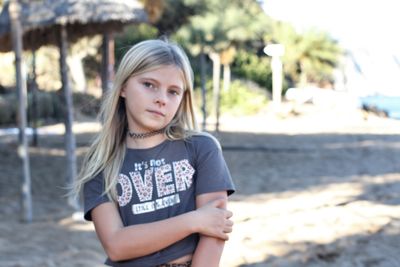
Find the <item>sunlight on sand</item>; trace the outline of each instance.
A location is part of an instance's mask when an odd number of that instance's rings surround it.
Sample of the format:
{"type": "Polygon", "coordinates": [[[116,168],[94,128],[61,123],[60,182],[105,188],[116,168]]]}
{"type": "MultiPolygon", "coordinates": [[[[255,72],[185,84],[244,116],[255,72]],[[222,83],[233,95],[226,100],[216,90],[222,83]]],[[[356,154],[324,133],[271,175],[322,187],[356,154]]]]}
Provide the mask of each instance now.
{"type": "MultiPolygon", "coordinates": [[[[239,266],[239,264],[249,264],[264,261],[272,257],[282,257],[295,251],[299,252],[311,248],[306,244],[328,244],[344,238],[360,234],[372,234],[378,231],[394,218],[400,218],[400,206],[390,206],[370,201],[359,199],[365,187],[369,184],[387,183],[388,179],[383,179],[379,181],[379,177],[366,177],[363,182],[343,183],[312,187],[310,190],[297,192],[298,191],[270,194],[263,194],[264,196],[251,197],[255,200],[239,201],[232,201],[228,207],[234,212],[235,227],[230,239],[226,244],[222,266],[239,266]],[[257,198],[270,199],[264,201],[256,200],[257,198]]],[[[396,175],[389,179],[393,182],[400,182],[400,177],[396,175]]]]}
{"type": "MultiPolygon", "coordinates": [[[[29,153],[32,155],[39,155],[46,156],[44,155],[51,156],[56,156],[63,157],[66,155],[65,150],[66,149],[60,148],[55,148],[35,147],[30,147],[29,149],[29,153]]],[[[76,148],[75,152],[77,156],[83,156],[87,152],[88,148],[84,147],[80,147],[76,148]]]]}
{"type": "Polygon", "coordinates": [[[83,218],[83,216],[82,212],[77,212],[73,214],[71,215],[73,216],[69,216],[62,219],[58,222],[59,225],[69,230],[74,231],[94,231],[94,227],[93,223],[85,221],[83,218]]]}

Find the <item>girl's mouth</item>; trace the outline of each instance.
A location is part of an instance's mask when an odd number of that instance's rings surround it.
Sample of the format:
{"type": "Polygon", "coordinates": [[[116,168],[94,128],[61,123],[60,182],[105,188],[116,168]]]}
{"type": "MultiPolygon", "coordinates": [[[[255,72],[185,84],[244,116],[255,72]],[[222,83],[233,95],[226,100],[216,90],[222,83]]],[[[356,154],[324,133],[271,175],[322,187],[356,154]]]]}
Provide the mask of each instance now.
{"type": "Polygon", "coordinates": [[[146,110],[149,112],[156,115],[164,117],[166,115],[160,111],[154,110],[146,110]]]}

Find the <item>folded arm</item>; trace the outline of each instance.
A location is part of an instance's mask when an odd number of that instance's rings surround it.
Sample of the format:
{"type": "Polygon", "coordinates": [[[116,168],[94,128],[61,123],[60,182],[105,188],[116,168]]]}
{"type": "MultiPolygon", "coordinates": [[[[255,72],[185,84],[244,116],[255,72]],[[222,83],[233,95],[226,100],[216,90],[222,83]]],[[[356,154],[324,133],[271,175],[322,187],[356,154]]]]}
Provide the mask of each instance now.
{"type": "MultiPolygon", "coordinates": [[[[222,254],[225,242],[226,239],[221,239],[217,237],[209,236],[201,234],[200,239],[192,260],[192,266],[195,267],[207,266],[212,267],[218,267],[222,254]]],[[[222,200],[221,205],[217,207],[222,209],[226,209],[227,205],[227,194],[225,190],[220,192],[210,193],[198,195],[196,199],[196,204],[197,208],[200,208],[212,201],[217,200],[215,199],[222,200]]],[[[230,233],[232,229],[233,222],[227,218],[225,223],[229,225],[224,231],[225,234],[230,233]]]]}
{"type": "Polygon", "coordinates": [[[231,216],[230,212],[217,207],[222,204],[220,199],[197,210],[163,220],[154,222],[129,226],[124,227],[116,206],[110,202],[101,204],[92,210],[91,215],[97,234],[104,249],[111,260],[116,261],[131,259],[147,255],[160,250],[194,233],[201,233],[223,239],[228,239],[226,232],[229,227],[226,223],[226,218],[231,216]]]}

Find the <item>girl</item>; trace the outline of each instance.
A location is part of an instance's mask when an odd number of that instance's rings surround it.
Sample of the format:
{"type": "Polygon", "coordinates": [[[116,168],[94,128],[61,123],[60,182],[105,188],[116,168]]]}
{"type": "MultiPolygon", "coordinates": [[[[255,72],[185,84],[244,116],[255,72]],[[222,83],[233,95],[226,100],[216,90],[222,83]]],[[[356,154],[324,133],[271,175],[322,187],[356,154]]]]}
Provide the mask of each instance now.
{"type": "Polygon", "coordinates": [[[234,192],[234,186],[217,141],[209,135],[195,131],[196,124],[192,102],[193,74],[187,57],[179,46],[159,40],[149,40],[140,43],[131,48],[124,57],[116,74],[113,89],[108,92],[104,99],[100,116],[103,122],[103,127],[88,152],[74,190],[78,193],[83,186],[85,219],[93,221],[99,239],[108,256],[106,264],[112,266],[152,267],[157,266],[191,266],[195,267],[218,266],[225,241],[232,230],[231,212],[226,210],[227,196],[234,192]]]}

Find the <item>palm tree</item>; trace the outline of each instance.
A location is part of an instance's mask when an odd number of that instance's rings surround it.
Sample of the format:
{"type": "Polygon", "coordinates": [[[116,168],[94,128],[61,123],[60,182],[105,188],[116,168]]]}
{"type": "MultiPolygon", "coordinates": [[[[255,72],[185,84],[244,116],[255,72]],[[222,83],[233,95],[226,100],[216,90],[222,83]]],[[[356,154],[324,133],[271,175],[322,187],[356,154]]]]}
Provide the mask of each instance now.
{"type": "Polygon", "coordinates": [[[332,74],[334,69],[337,64],[342,51],[338,43],[334,40],[326,33],[314,30],[310,30],[302,34],[297,33],[291,24],[277,21],[271,21],[270,31],[265,37],[265,43],[282,43],[285,47],[285,54],[283,57],[284,71],[285,75],[291,82],[293,86],[303,87],[309,82],[319,83],[331,79],[332,74]]]}
{"type": "Polygon", "coordinates": [[[233,61],[237,48],[247,41],[259,39],[263,36],[266,24],[266,16],[257,2],[253,0],[248,0],[242,1],[236,0],[232,1],[226,0],[206,0],[208,10],[203,14],[197,15],[192,17],[189,24],[179,30],[177,35],[184,40],[193,55],[198,55],[203,53],[207,54],[213,63],[213,83],[214,105],[217,120],[216,129],[218,132],[219,122],[219,107],[220,75],[221,63],[224,67],[224,89],[228,90],[230,82],[230,65],[233,61]]]}

